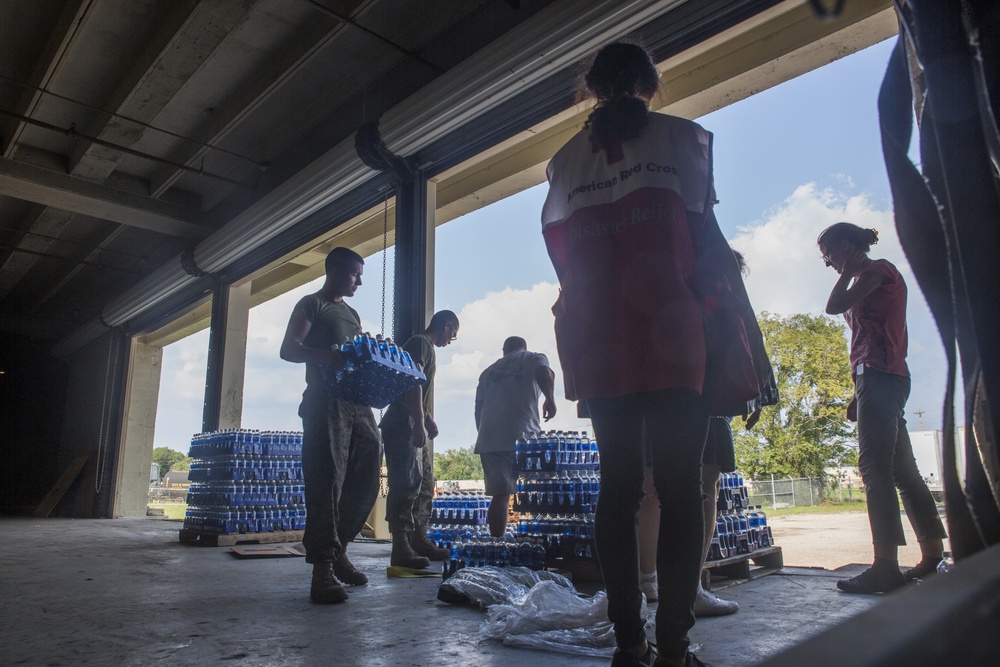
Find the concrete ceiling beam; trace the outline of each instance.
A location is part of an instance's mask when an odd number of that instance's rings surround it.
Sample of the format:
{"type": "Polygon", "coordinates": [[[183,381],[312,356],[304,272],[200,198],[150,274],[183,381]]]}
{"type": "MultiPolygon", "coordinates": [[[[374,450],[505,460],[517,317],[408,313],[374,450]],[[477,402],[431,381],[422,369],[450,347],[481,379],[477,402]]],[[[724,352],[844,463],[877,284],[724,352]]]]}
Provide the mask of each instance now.
{"type": "MultiPolygon", "coordinates": [[[[222,141],[250,115],[274,95],[324,47],[332,41],[344,28],[344,24],[323,17],[311,23],[276,57],[263,64],[261,70],[234,96],[212,113],[204,126],[190,133],[191,138],[199,142],[178,149],[168,157],[172,162],[194,167],[212,150],[212,146],[222,141]]],[[[151,194],[155,197],[162,196],[185,172],[180,169],[164,166],[154,171],[151,181],[151,194]]]]}
{"type": "Polygon", "coordinates": [[[6,159],[0,159],[0,194],[36,203],[54,206],[63,210],[103,219],[167,235],[197,240],[204,238],[214,230],[210,216],[198,211],[82,180],[66,175],[6,159]]]}
{"type": "Polygon", "coordinates": [[[32,211],[28,219],[21,227],[31,231],[23,233],[16,247],[27,252],[11,251],[0,267],[0,299],[5,298],[34,265],[41,255],[33,253],[46,253],[75,214],[50,207],[36,206],[32,211]]]}
{"type": "MultiPolygon", "coordinates": [[[[221,3],[202,3],[197,0],[177,0],[170,5],[169,12],[128,73],[101,107],[116,110],[103,122],[97,121],[83,133],[123,147],[131,147],[139,142],[160,113],[186,82],[201,66],[237,25],[248,17],[257,2],[221,3]]],[[[105,181],[117,168],[125,153],[86,141],[80,141],[69,157],[69,172],[74,176],[100,183],[105,181]]],[[[67,269],[38,303],[43,303],[74,278],[85,264],[81,263],[67,269]]],[[[101,240],[84,261],[90,261],[118,236],[123,228],[117,228],[101,240]]],[[[30,256],[31,265],[37,260],[37,256],[30,256]]]]}
{"type": "MultiPolygon", "coordinates": [[[[41,100],[43,93],[38,89],[47,89],[67,61],[67,55],[72,42],[82,29],[85,23],[93,14],[93,10],[96,0],[68,0],[51,32],[51,36],[38,60],[34,71],[27,82],[28,86],[20,98],[13,111],[22,116],[31,117],[41,100]]],[[[15,126],[4,148],[2,157],[10,159],[14,154],[27,124],[20,120],[15,126]]]]}

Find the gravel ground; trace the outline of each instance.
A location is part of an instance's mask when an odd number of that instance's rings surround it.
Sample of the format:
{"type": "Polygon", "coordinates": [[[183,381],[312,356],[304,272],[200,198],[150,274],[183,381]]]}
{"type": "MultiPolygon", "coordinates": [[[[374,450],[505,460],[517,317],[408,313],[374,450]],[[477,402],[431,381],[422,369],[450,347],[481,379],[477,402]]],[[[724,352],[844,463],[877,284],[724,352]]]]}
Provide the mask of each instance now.
{"type": "MultiPolygon", "coordinates": [[[[784,564],[789,566],[816,567],[832,570],[853,563],[870,564],[872,560],[872,550],[871,537],[867,514],[863,512],[845,512],[836,514],[768,516],[776,544],[782,547],[784,564]]],[[[902,518],[907,544],[899,549],[899,562],[902,567],[912,566],[920,560],[920,552],[911,527],[904,514],[902,518]]],[[[951,549],[946,539],[945,550],[951,549]]]]}

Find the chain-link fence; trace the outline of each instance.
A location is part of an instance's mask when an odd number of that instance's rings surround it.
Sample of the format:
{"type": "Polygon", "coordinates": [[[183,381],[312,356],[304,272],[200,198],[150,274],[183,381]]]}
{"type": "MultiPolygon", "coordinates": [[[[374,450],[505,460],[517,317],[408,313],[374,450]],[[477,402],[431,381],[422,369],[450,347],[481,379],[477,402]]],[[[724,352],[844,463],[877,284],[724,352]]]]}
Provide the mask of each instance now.
{"type": "Polygon", "coordinates": [[[789,476],[774,475],[757,480],[746,480],[749,494],[749,504],[781,509],[780,508],[799,506],[818,505],[825,501],[846,502],[861,502],[865,500],[864,489],[859,480],[851,476],[840,476],[793,478],[789,476]]]}

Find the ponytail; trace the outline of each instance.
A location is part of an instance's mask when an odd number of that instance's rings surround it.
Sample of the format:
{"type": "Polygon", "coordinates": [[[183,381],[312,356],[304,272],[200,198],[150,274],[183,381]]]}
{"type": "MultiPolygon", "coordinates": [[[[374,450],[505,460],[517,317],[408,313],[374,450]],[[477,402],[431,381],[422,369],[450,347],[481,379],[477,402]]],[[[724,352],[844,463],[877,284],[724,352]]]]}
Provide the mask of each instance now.
{"type": "Polygon", "coordinates": [[[583,80],[588,95],[597,99],[597,105],[586,121],[584,128],[590,129],[597,144],[603,147],[638,137],[648,123],[648,101],[659,89],[659,78],[649,54],[640,45],[624,42],[617,42],[600,49],[583,80]]]}
{"type": "Polygon", "coordinates": [[[871,246],[878,243],[878,231],[874,229],[868,229],[846,222],[838,222],[822,231],[817,239],[817,244],[828,247],[843,240],[847,240],[851,245],[867,253],[871,246]]]}

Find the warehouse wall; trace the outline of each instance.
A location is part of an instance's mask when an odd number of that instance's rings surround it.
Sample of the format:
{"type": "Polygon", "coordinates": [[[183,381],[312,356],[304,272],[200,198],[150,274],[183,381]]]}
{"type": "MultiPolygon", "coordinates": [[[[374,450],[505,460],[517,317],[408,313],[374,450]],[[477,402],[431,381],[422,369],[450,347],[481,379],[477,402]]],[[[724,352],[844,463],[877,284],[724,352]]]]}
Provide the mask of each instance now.
{"type": "Polygon", "coordinates": [[[48,352],[52,342],[7,334],[0,337],[0,407],[0,514],[26,514],[35,508],[59,476],[57,465],[61,424],[66,392],[67,366],[48,352]]]}
{"type": "Polygon", "coordinates": [[[122,416],[122,398],[130,342],[125,335],[115,330],[109,330],[102,337],[74,353],[68,360],[68,379],[66,384],[65,405],[57,464],[61,472],[83,457],[88,459],[80,479],[66,494],[73,501],[69,514],[77,516],[110,517],[112,496],[119,453],[118,446],[122,416]]]}

